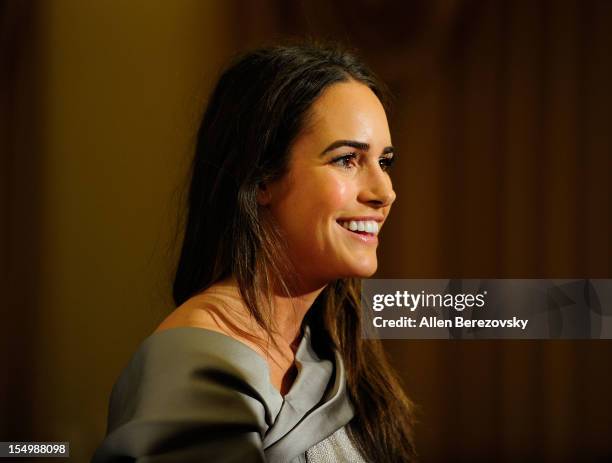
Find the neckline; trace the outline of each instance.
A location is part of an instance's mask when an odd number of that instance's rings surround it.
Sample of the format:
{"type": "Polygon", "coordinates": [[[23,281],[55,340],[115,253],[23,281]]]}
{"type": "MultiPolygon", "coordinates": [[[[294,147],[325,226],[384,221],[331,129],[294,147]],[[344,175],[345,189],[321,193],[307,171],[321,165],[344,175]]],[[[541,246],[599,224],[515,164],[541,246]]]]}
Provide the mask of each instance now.
{"type": "Polygon", "coordinates": [[[251,357],[254,363],[259,364],[259,368],[247,368],[250,379],[257,379],[261,381],[262,385],[265,384],[274,397],[282,405],[285,401],[290,401],[300,387],[304,380],[303,370],[304,363],[316,363],[322,361],[312,348],[309,349],[311,338],[310,326],[305,324],[302,329],[302,335],[295,353],[295,362],[298,372],[291,386],[285,395],[272,384],[270,368],[267,361],[261,354],[245,343],[229,335],[219,331],[207,328],[192,326],[180,326],[169,328],[150,334],[143,343],[150,343],[154,339],[162,338],[164,334],[171,337],[181,331],[209,335],[215,337],[232,348],[239,351],[244,355],[251,357]],[[263,379],[261,374],[256,372],[264,370],[263,379]]]}

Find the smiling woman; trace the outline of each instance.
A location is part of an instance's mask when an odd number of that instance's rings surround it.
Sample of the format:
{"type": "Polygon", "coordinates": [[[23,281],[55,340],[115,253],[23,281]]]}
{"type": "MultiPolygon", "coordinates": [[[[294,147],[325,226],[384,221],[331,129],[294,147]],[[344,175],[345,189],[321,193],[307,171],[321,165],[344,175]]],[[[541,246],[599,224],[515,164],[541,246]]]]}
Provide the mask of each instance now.
{"type": "Polygon", "coordinates": [[[353,79],[329,86],[312,105],[308,124],[292,145],[288,171],[281,179],[263,187],[259,203],[266,207],[284,236],[290,261],[299,264],[300,285],[313,289],[321,288],[330,282],[343,277],[369,277],[377,268],[376,246],[378,242],[374,229],[381,227],[388,214],[395,195],[387,169],[393,154],[389,152],[390,136],[385,112],[379,99],[368,86],[353,79]],[[349,135],[351,140],[341,139],[349,135]]]}
{"type": "Polygon", "coordinates": [[[191,175],[183,244],[174,284],[176,308],[142,344],[114,386],[110,402],[107,437],[94,455],[96,463],[142,458],[152,462],[226,461],[255,462],[410,462],[415,456],[412,438],[412,405],[402,390],[377,340],[364,340],[361,335],[360,280],[376,272],[378,235],[396,198],[389,173],[394,157],[380,83],[353,55],[337,47],[303,44],[259,49],[242,56],[223,73],[211,97],[201,125],[191,175]]]}

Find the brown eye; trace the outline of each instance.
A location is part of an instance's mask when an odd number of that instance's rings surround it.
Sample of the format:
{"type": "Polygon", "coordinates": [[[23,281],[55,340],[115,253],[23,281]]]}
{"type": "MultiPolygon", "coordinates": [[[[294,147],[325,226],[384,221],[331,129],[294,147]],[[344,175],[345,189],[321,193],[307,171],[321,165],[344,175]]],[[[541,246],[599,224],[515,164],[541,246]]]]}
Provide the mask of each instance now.
{"type": "Polygon", "coordinates": [[[356,154],[354,153],[349,153],[332,159],[331,163],[335,165],[337,165],[346,169],[349,169],[353,167],[355,162],[356,154]]]}
{"type": "Polygon", "coordinates": [[[383,171],[389,171],[393,165],[395,161],[394,156],[389,156],[391,157],[384,157],[380,158],[379,163],[380,166],[383,171]]]}

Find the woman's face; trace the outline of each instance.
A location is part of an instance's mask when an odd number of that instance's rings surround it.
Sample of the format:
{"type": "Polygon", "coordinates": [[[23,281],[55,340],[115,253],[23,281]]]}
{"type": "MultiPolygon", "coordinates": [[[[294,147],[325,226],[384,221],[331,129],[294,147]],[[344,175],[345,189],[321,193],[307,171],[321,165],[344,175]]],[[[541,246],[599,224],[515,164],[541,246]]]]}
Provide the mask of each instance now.
{"type": "Polygon", "coordinates": [[[310,285],[322,285],[339,278],[348,277],[368,277],[377,270],[377,235],[385,220],[396,197],[388,171],[393,159],[393,152],[386,114],[378,98],[367,86],[353,80],[329,86],[312,106],[308,125],[296,139],[291,149],[288,172],[284,177],[268,186],[261,192],[260,203],[266,205],[279,225],[286,239],[290,257],[303,283],[310,285]]]}

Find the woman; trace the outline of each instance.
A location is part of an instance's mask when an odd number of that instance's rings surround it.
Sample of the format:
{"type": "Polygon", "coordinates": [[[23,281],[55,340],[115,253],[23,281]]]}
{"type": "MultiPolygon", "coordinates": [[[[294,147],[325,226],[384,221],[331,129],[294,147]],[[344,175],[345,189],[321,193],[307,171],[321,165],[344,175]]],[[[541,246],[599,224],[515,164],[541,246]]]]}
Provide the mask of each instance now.
{"type": "Polygon", "coordinates": [[[107,437],[94,456],[94,462],[122,461],[130,457],[149,462],[199,461],[282,462],[352,461],[391,462],[413,460],[411,405],[387,363],[378,341],[362,339],[359,278],[371,276],[377,268],[377,235],[388,214],[395,197],[388,171],[394,158],[380,84],[352,54],[334,47],[301,44],[256,50],[240,58],[223,73],[211,97],[200,128],[192,171],[183,245],[173,289],[177,307],[140,347],[112,390],[107,437]]]}

